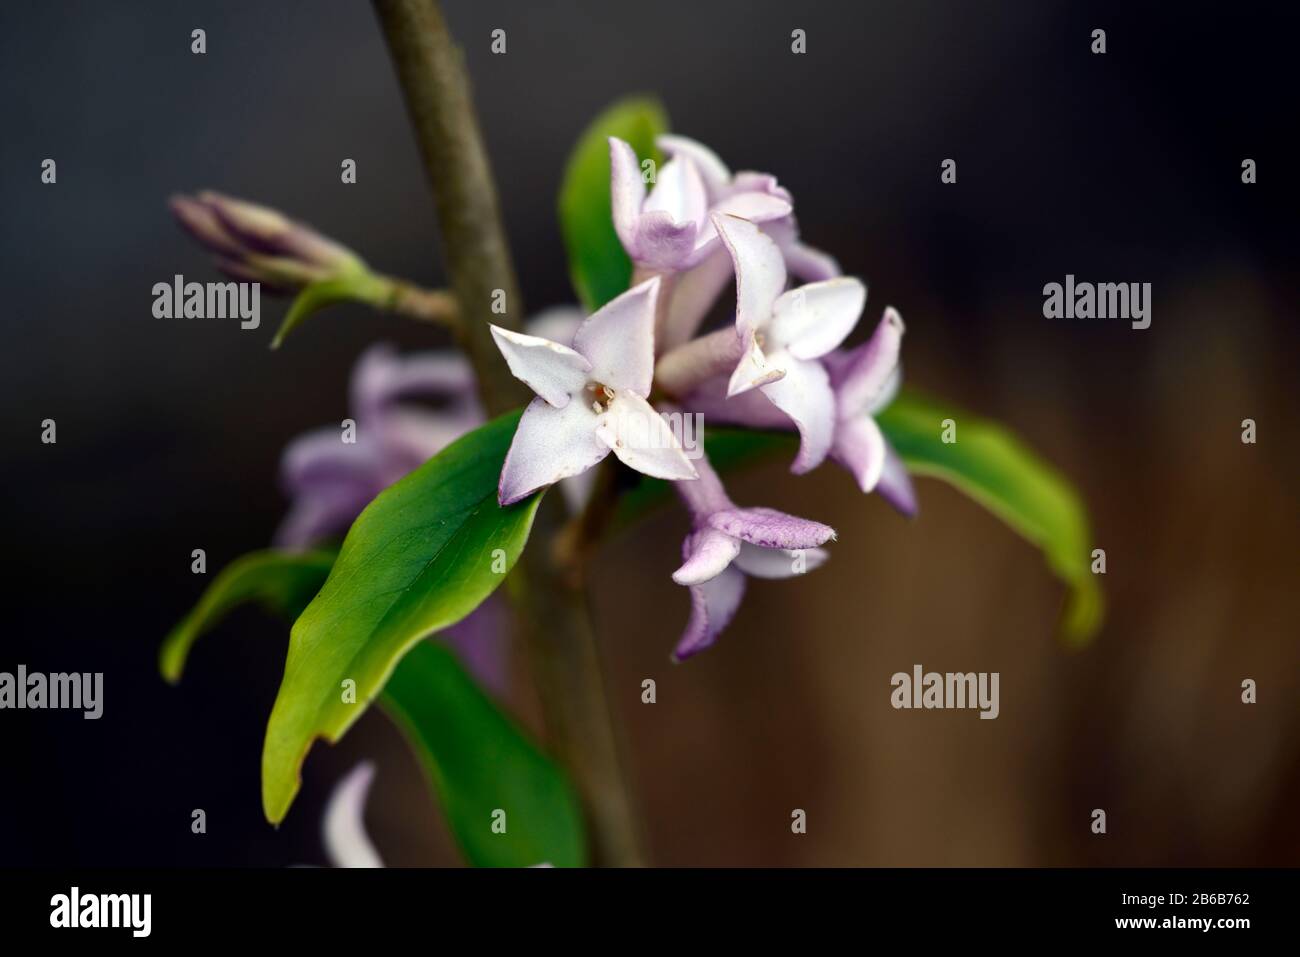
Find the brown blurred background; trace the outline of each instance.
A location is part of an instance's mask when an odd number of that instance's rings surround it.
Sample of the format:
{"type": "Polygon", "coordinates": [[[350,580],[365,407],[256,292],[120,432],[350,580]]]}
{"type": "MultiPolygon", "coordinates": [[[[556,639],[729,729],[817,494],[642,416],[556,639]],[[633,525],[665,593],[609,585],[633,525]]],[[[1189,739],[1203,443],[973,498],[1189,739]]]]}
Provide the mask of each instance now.
{"type": "MultiPolygon", "coordinates": [[[[869,319],[890,303],[907,319],[907,381],[1008,425],[1079,485],[1108,558],[1109,620],[1088,650],[1065,651],[1052,635],[1062,592],[1034,549],[953,489],[922,479],[920,518],[908,523],[831,465],[797,481],[778,462],[727,481],[737,502],[780,507],[837,526],[832,562],[806,579],[752,584],[741,613],[714,649],[680,667],[667,661],[687,614],[687,594],[671,582],[686,517],[668,509],[602,551],[592,601],[655,863],[673,865],[1223,865],[1300,864],[1300,652],[1296,643],[1297,303],[1291,51],[1296,15],[1282,6],[1079,5],[689,3],[670,0],[650,10],[597,3],[447,3],[452,26],[465,43],[529,309],[570,300],[552,204],[567,150],[588,119],[617,96],[652,90],[664,99],[678,131],[710,142],[733,167],[772,170],[792,189],[806,237],[870,280],[869,319]],[[1092,281],[1151,281],[1153,326],[1043,319],[1041,287],[1070,273],[1092,281]],[[928,670],[1001,672],[1001,715],[891,709],[889,676],[918,663],[928,670]],[[507,28],[509,54],[489,56],[488,35],[507,28]],[[791,28],[808,30],[809,54],[789,54],[791,28]],[[939,185],[939,162],[957,158],[958,184],[939,185]],[[1259,184],[1240,184],[1240,161],[1258,160],[1259,184]],[[1108,54],[1087,52],[1096,26],[1108,29],[1108,54]],[[790,834],[791,809],[808,811],[808,834],[790,834]],[[640,704],[642,679],[657,680],[658,704],[640,704]],[[1091,809],[1106,809],[1108,834],[1090,833],[1091,809]],[[1240,443],[1245,417],[1258,422],[1258,445],[1240,443]],[[1258,682],[1258,704],[1241,704],[1242,679],[1258,682]]],[[[179,237],[162,204],[169,192],[208,186],[273,204],[353,246],[378,267],[432,285],[442,282],[432,208],[386,54],[369,10],[361,3],[64,4],[5,6],[0,23],[7,134],[0,146],[5,322],[3,444],[14,574],[1,667],[106,671],[105,718],[8,712],[0,722],[8,785],[0,791],[0,864],[275,864],[320,860],[319,812],[333,782],[363,756],[380,760],[368,822],[392,864],[454,864],[458,857],[395,730],[371,713],[337,747],[314,750],[296,809],[277,833],[260,820],[257,757],[283,659],[284,628],[246,611],[198,648],[182,689],[165,688],[153,667],[158,640],[197,596],[188,551],[204,545],[214,567],[265,542],[285,506],[272,481],[280,447],[297,432],[341,417],[350,362],[376,337],[416,348],[439,344],[425,331],[346,307],[322,317],[274,356],[264,346],[279,310],[264,301],[263,335],[152,320],[149,288],[174,273],[213,278],[204,256],[179,237]],[[211,840],[195,842],[187,826],[192,807],[207,808],[211,840]],[[37,422],[58,418],[59,446],[40,446],[37,422]],[[58,158],[59,186],[39,185],[39,161],[58,158]],[[340,158],[358,159],[358,185],[339,186],[340,158]],[[189,55],[193,27],[208,29],[207,57],[189,55]]],[[[521,673],[511,705],[535,727],[536,705],[521,673]]]]}

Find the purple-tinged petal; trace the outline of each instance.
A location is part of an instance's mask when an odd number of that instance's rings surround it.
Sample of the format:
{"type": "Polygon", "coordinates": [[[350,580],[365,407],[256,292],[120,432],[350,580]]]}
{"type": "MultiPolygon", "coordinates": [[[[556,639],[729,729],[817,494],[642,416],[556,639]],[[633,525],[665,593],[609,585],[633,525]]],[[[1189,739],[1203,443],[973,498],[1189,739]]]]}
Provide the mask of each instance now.
{"type": "Polygon", "coordinates": [[[211,251],[237,262],[245,251],[240,243],[224,226],[215,212],[207,205],[186,195],[173,195],[167,202],[180,225],[194,238],[211,251]]]}
{"type": "Polygon", "coordinates": [[[733,565],[749,576],[762,579],[783,579],[798,576],[821,566],[829,557],[829,552],[820,548],[813,548],[792,550],[764,548],[744,543],[733,565]]]}
{"type": "Polygon", "coordinates": [[[707,517],[708,526],[742,541],[767,549],[806,549],[821,545],[835,538],[835,530],[821,523],[804,519],[765,507],[734,508],[717,511],[707,517]]]}
{"type": "Polygon", "coordinates": [[[747,191],[734,194],[720,201],[711,209],[711,213],[730,215],[756,223],[764,223],[789,216],[793,208],[787,199],[765,192],[747,191]]]}
{"type": "Polygon", "coordinates": [[[919,511],[919,506],[912,481],[901,458],[892,447],[886,444],[886,453],[883,469],[875,490],[898,511],[907,517],[915,517],[919,511]]]}
{"type": "Polygon", "coordinates": [[[477,416],[457,415],[414,407],[394,407],[371,423],[363,423],[361,427],[378,432],[378,437],[383,446],[383,456],[386,461],[387,485],[395,481],[421,465],[481,422],[477,416]]]}
{"type": "Polygon", "coordinates": [[[876,422],[869,416],[864,414],[848,419],[843,419],[837,424],[832,452],[833,457],[851,472],[862,492],[868,493],[874,490],[880,480],[886,457],[886,442],[876,422]]]}
{"type": "Polygon", "coordinates": [[[509,688],[509,667],[508,652],[510,615],[498,596],[490,596],[465,618],[439,633],[438,639],[452,648],[470,673],[486,688],[499,696],[503,696],[509,688]]]}
{"type": "Polygon", "coordinates": [[[680,661],[701,651],[713,644],[717,637],[729,624],[740,604],[745,590],[745,575],[734,568],[727,568],[719,575],[702,584],[690,587],[692,609],[687,626],[673,653],[674,660],[680,661]]]}
{"type": "Polygon", "coordinates": [[[686,158],[674,158],[659,168],[654,187],[642,205],[642,216],[660,212],[667,213],[675,223],[694,223],[698,229],[703,227],[708,209],[708,204],[704,182],[694,162],[686,158]]]}
{"type": "Polygon", "coordinates": [[[783,378],[762,386],[762,392],[773,404],[793,420],[801,436],[800,448],[791,469],[796,474],[803,474],[821,464],[830,450],[836,423],[835,399],[829,383],[829,375],[819,362],[787,357],[784,366],[786,374],[783,378]]]}
{"type": "Polygon", "coordinates": [[[786,373],[786,369],[781,365],[771,363],[758,343],[754,331],[747,328],[743,333],[743,352],[729,380],[727,394],[728,398],[742,395],[752,390],[779,381],[786,373]]]}
{"type": "Polygon", "coordinates": [[[711,219],[733,261],[736,276],[737,298],[736,325],[742,331],[754,331],[765,328],[771,317],[773,304],[784,289],[787,276],[779,248],[752,223],[739,218],[715,215],[711,219]]]}
{"type": "Polygon", "coordinates": [[[288,257],[304,265],[331,273],[365,268],[362,260],[348,248],[323,236],[310,227],[292,220],[271,208],[211,191],[203,191],[197,198],[214,213],[227,231],[248,249],[273,255],[288,257]]]}
{"type": "Polygon", "coordinates": [[[729,188],[728,195],[749,192],[756,192],[763,193],[784,201],[788,205],[793,206],[793,200],[789,191],[780,185],[776,177],[770,174],[753,171],[740,171],[735,174],[729,188]]]}
{"type": "Polygon", "coordinates": [[[798,359],[814,359],[827,353],[839,346],[858,322],[867,296],[866,288],[861,281],[851,277],[841,277],[794,288],[784,293],[774,302],[772,319],[769,329],[769,349],[785,348],[798,359]]]}
{"type": "Polygon", "coordinates": [[[369,347],[355,363],[349,385],[350,408],[359,421],[380,415],[388,404],[409,397],[444,397],[466,404],[473,403],[474,376],[469,363],[456,353],[433,351],[400,356],[390,344],[381,343],[369,347]]]}
{"type": "Polygon", "coordinates": [[[694,339],[662,355],[655,367],[654,379],[661,389],[674,396],[688,395],[699,386],[733,370],[743,355],[743,342],[733,327],[728,326],[694,339]]]}
{"type": "Polygon", "coordinates": [[[677,584],[687,586],[698,585],[716,577],[725,570],[740,551],[741,542],[737,539],[713,528],[702,528],[688,535],[684,546],[685,560],[672,577],[677,584]]]}
{"type": "Polygon", "coordinates": [[[333,791],[325,810],[323,826],[325,850],[332,866],[342,868],[380,868],[384,866],[365,829],[364,812],[367,795],[376,770],[371,762],[363,762],[346,775],[333,791]]]}
{"type": "Polygon", "coordinates": [[[832,256],[800,242],[796,218],[793,214],[785,218],[765,223],[763,228],[765,233],[772,237],[781,250],[789,273],[806,283],[821,281],[838,277],[842,274],[839,264],[832,256]]]}
{"type": "Polygon", "coordinates": [[[874,400],[869,404],[867,410],[868,414],[874,416],[891,404],[896,397],[901,387],[902,375],[902,364],[896,366],[881,388],[874,400]]]}
{"type": "Polygon", "coordinates": [[[766,193],[756,192],[744,192],[735,194],[722,200],[710,210],[710,217],[702,226],[694,241],[694,247],[685,264],[687,268],[693,268],[719,251],[719,239],[715,225],[711,217],[715,215],[729,215],[756,223],[778,220],[789,215],[792,208],[786,200],[766,193]]]}
{"type": "Polygon", "coordinates": [[[340,428],[324,427],[301,435],[292,440],[281,455],[280,476],[283,487],[291,495],[308,492],[314,487],[324,484],[341,482],[368,486],[378,482],[381,471],[377,463],[380,450],[376,436],[372,436],[367,428],[359,431],[356,443],[344,443],[340,428]]]}
{"type": "Polygon", "coordinates": [[[677,481],[697,479],[697,472],[672,430],[659,413],[642,397],[626,390],[619,390],[609,402],[606,411],[600,416],[595,431],[596,440],[613,452],[623,463],[636,470],[653,477],[677,481]]]}
{"type": "Polygon", "coordinates": [[[587,381],[591,365],[588,359],[573,349],[550,340],[511,331],[492,324],[492,334],[513,375],[532,388],[535,393],[557,409],[563,409],[574,394],[580,392],[587,381]]]}
{"type": "Polygon", "coordinates": [[[327,538],[339,536],[346,532],[356,518],[382,488],[378,487],[338,483],[319,487],[297,495],[273,536],[274,547],[294,551],[304,550],[327,538]]]}
{"type": "Polygon", "coordinates": [[[667,211],[644,212],[639,219],[635,240],[629,254],[636,264],[660,272],[676,272],[690,262],[695,248],[695,240],[700,228],[695,222],[678,223],[667,211]]]}
{"type": "MultiPolygon", "coordinates": [[[[661,302],[661,310],[666,313],[656,344],[658,351],[664,353],[689,341],[726,287],[733,271],[733,263],[727,252],[719,245],[698,264],[676,276],[666,306],[661,302]]],[[[661,299],[667,294],[661,290],[661,299]]]]}
{"type": "Polygon", "coordinates": [[[609,448],[596,438],[597,415],[583,400],[569,402],[564,409],[557,409],[539,397],[526,407],[506,456],[499,483],[498,500],[504,506],[520,501],[539,489],[589,469],[607,456],[609,448]]]}
{"type": "Polygon", "coordinates": [[[794,427],[792,421],[757,389],[728,398],[727,394],[728,380],[726,376],[720,376],[703,383],[682,400],[682,406],[689,411],[701,413],[707,421],[745,426],[753,428],[790,430],[794,427]]]}
{"type": "Polygon", "coordinates": [[[684,481],[675,483],[674,488],[685,503],[696,521],[704,520],[713,512],[736,507],[727,495],[719,477],[706,456],[701,456],[695,463],[698,479],[694,481],[684,481]]]}
{"type": "Polygon", "coordinates": [[[390,384],[389,399],[394,400],[408,397],[443,396],[454,398],[473,395],[476,383],[471,365],[462,354],[430,351],[408,355],[402,361],[390,384]]]}
{"type": "Polygon", "coordinates": [[[637,157],[631,145],[612,136],[609,140],[611,169],[611,202],[613,225],[628,255],[634,255],[641,212],[646,193],[637,157]]]}
{"type": "Polygon", "coordinates": [[[903,322],[896,310],[887,307],[882,319],[868,340],[836,361],[834,383],[841,417],[855,416],[878,406],[876,401],[886,394],[886,387],[897,370],[904,328],[903,322]]]}
{"type": "Polygon", "coordinates": [[[573,339],[579,327],[586,318],[584,311],[577,305],[561,305],[547,308],[536,314],[525,322],[525,333],[547,339],[572,347],[573,339]]]}
{"type": "Polygon", "coordinates": [[[697,167],[711,198],[726,187],[731,178],[730,170],[715,152],[697,141],[683,136],[665,134],[656,137],[656,145],[663,152],[671,156],[689,158],[697,167]]]}
{"type": "Polygon", "coordinates": [[[796,242],[782,247],[782,252],[790,273],[805,282],[817,282],[839,277],[842,273],[839,263],[833,256],[802,243],[796,242]]]}
{"type": "Polygon", "coordinates": [[[597,382],[612,389],[630,391],[644,398],[650,391],[654,370],[654,333],[655,313],[661,282],[657,276],[623,293],[599,309],[580,326],[573,338],[574,350],[585,358],[589,364],[586,380],[597,382]]]}

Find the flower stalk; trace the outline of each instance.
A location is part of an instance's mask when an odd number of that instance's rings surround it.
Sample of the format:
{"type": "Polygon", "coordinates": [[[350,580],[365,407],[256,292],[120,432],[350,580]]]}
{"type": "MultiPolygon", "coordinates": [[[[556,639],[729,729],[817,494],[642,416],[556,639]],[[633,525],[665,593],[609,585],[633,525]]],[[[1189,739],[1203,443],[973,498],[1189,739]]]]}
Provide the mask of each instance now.
{"type": "MultiPolygon", "coordinates": [[[[473,105],[462,53],[454,44],[436,0],[374,0],[433,190],[448,273],[461,312],[460,340],[475,371],[484,407],[493,415],[528,403],[531,391],[512,376],[493,339],[491,324],[519,331],[523,309],[499,210],[496,191],[473,105]],[[506,314],[493,314],[492,305],[504,294],[506,314]]],[[[533,525],[533,545],[525,551],[508,582],[529,652],[551,749],[570,774],[584,806],[592,842],[592,861],[599,865],[629,866],[643,863],[641,836],[623,773],[597,646],[579,579],[553,561],[553,541],[564,525],[563,503],[553,495],[544,500],[533,525]]]]}

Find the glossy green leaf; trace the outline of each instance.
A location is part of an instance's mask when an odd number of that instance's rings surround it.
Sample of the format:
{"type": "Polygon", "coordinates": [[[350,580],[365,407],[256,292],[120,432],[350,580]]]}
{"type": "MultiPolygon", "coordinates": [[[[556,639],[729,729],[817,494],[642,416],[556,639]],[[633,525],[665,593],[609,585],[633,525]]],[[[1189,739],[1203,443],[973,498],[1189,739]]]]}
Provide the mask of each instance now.
{"type": "MultiPolygon", "coordinates": [[[[586,862],[585,838],[579,806],[561,770],[526,738],[464,670],[456,656],[442,645],[422,641],[401,660],[380,696],[381,707],[402,730],[425,771],[468,862],[475,866],[527,866],[545,861],[558,866],[578,866],[586,862]],[[493,834],[488,825],[496,808],[507,811],[506,834],[493,834]]],[[[161,657],[162,672],[170,682],[179,681],[191,644],[240,604],[254,602],[289,622],[298,617],[325,582],[338,551],[324,548],[301,554],[269,550],[245,555],[223,570],[208,587],[197,606],[165,640],[161,657]]]]}
{"type": "Polygon", "coordinates": [[[557,866],[581,866],[587,861],[583,825],[578,802],[559,768],[531,745],[474,682],[446,647],[422,641],[408,653],[387,683],[381,699],[382,706],[404,730],[423,763],[467,861],[477,866],[529,866],[547,862],[557,866]],[[492,831],[496,811],[504,812],[502,834],[492,831]]]}
{"type": "Polygon", "coordinates": [[[641,159],[654,159],[657,165],[661,158],[654,144],[655,138],[668,130],[668,119],[663,107],[654,99],[630,98],[619,101],[599,115],[581,136],[568,161],[559,198],[560,225],[568,255],[572,282],[582,304],[591,313],[630,287],[632,265],[613,228],[610,195],[610,169],[608,137],[615,136],[628,142],[641,159]]]}
{"type": "Polygon", "coordinates": [[[263,801],[266,817],[273,823],[282,820],[299,788],[301,763],[315,738],[337,741],[379,693],[401,659],[419,640],[464,618],[498,586],[524,547],[540,496],[503,509],[495,501],[499,474],[520,414],[513,411],[468,434],[379,495],[353,523],[324,587],[293,625],[283,680],[268,725],[263,755],[263,801]]]}
{"type": "Polygon", "coordinates": [[[970,496],[1043,551],[1049,566],[1070,588],[1061,622],[1062,638],[1075,645],[1087,642],[1100,626],[1104,615],[1104,599],[1096,577],[1090,571],[1092,539],[1087,512],[1079,494],[1068,481],[1006,428],[962,411],[947,403],[905,391],[878,416],[878,423],[913,475],[938,477],[970,496]],[[951,418],[956,424],[956,441],[949,444],[942,442],[943,420],[951,418]]]}
{"type": "Polygon", "coordinates": [[[336,549],[318,549],[302,553],[267,550],[251,553],[238,559],[222,570],[212,581],[194,608],[167,636],[160,651],[160,669],[165,679],[173,684],[179,681],[190,650],[195,641],[241,604],[255,602],[279,616],[292,621],[304,610],[325,581],[337,555],[336,549]]]}

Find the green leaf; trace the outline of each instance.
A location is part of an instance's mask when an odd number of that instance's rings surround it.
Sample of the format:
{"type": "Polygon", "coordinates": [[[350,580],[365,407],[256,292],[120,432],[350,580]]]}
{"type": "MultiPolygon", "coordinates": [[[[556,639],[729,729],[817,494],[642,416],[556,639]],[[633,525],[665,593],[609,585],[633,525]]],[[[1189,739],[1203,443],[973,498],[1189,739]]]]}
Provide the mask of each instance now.
{"type": "Polygon", "coordinates": [[[561,229],[568,254],[572,283],[583,305],[591,313],[630,287],[632,265],[613,228],[610,195],[610,167],[608,137],[615,136],[628,142],[641,159],[652,159],[658,164],[662,158],[654,144],[655,138],[668,130],[668,118],[661,104],[649,98],[628,98],[617,102],[600,114],[581,136],[568,161],[558,203],[561,229]]]}
{"type": "MultiPolygon", "coordinates": [[[[469,863],[475,866],[527,866],[545,861],[558,866],[582,866],[587,856],[580,808],[561,770],[528,740],[481,690],[446,646],[425,641],[420,643],[401,660],[380,696],[381,707],[402,730],[428,776],[452,830],[469,863]],[[508,828],[504,836],[490,832],[491,813],[498,808],[506,811],[508,828]]],[[[288,622],[299,616],[325,582],[339,550],[324,548],[301,554],[269,550],[243,556],[218,574],[195,608],[166,638],[161,656],[162,673],[171,683],[179,680],[190,647],[199,636],[212,629],[234,606],[254,601],[288,622]]]]}
{"type": "Polygon", "coordinates": [[[381,699],[382,707],[406,733],[425,768],[468,862],[476,866],[522,867],[548,862],[556,866],[582,866],[587,859],[580,807],[561,770],[531,744],[476,685],[447,647],[422,641],[408,653],[387,683],[381,699]],[[504,810],[505,833],[492,832],[493,813],[504,810]]]}
{"type": "Polygon", "coordinates": [[[272,550],[259,551],[241,557],[222,570],[209,585],[194,608],[167,636],[160,651],[159,664],[164,678],[173,684],[179,681],[192,645],[203,634],[210,630],[238,605],[254,601],[273,613],[289,620],[296,618],[310,602],[327,578],[337,553],[336,549],[319,549],[299,554],[272,550]]]}
{"type": "Polygon", "coordinates": [[[324,587],[294,624],[282,683],[268,724],[263,755],[263,806],[272,824],[282,820],[299,788],[301,764],[314,738],[337,741],[379,693],[401,659],[419,640],[464,618],[498,586],[524,547],[540,496],[503,509],[496,502],[498,476],[520,414],[516,410],[462,437],[428,462],[380,494],[353,523],[324,587]]]}
{"type": "Polygon", "coordinates": [[[312,315],[331,305],[343,302],[359,302],[381,307],[392,292],[390,283],[362,268],[333,277],[312,282],[305,286],[294,299],[271,342],[271,349],[278,349],[290,332],[312,315]]]}
{"type": "Polygon", "coordinates": [[[905,392],[876,417],[881,428],[913,474],[942,478],[990,510],[1043,552],[1050,567],[1070,588],[1061,622],[1062,638],[1074,645],[1086,643],[1100,627],[1104,614],[1104,599],[1099,585],[1090,568],[1092,539],[1087,512],[1079,494],[1067,480],[1004,427],[959,410],[945,402],[905,392]],[[946,445],[941,439],[944,418],[956,422],[956,441],[946,445]]]}

